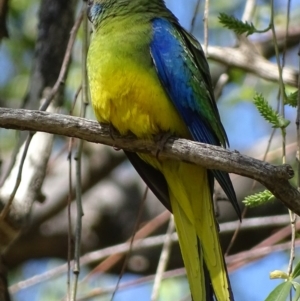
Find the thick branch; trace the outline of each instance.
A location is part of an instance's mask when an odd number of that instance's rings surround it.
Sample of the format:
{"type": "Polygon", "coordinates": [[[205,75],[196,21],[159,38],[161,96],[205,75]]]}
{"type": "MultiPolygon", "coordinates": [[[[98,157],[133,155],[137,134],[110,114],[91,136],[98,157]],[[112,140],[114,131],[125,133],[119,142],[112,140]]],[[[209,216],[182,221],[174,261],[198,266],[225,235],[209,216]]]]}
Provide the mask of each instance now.
{"type": "MultiPolygon", "coordinates": [[[[295,175],[290,165],[275,166],[265,162],[243,155],[236,151],[230,151],[219,147],[182,139],[171,138],[165,145],[164,149],[159,154],[160,159],[167,158],[188,162],[200,165],[210,169],[216,169],[238,174],[252,178],[258,181],[264,185],[289,208],[300,215],[300,193],[287,181],[295,175]]],[[[118,133],[114,133],[114,139],[111,138],[111,130],[109,126],[105,125],[100,126],[97,122],[81,118],[38,111],[33,111],[17,109],[0,108],[0,127],[14,129],[46,132],[61,135],[80,138],[92,142],[105,144],[130,151],[151,153],[152,155],[156,155],[157,149],[157,145],[154,141],[148,140],[139,140],[132,136],[121,137],[118,133]]]]}

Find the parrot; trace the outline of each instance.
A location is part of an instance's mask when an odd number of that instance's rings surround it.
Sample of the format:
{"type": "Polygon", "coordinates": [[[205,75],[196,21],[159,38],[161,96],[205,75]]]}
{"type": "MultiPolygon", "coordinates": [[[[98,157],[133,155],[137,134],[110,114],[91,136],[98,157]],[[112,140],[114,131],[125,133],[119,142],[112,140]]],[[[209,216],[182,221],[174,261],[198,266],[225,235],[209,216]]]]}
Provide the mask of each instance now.
{"type": "MultiPolygon", "coordinates": [[[[169,135],[223,147],[229,146],[228,138],[220,119],[214,96],[211,76],[207,60],[201,46],[196,39],[181,26],[178,20],[166,6],[164,0],[89,0],[87,6],[88,14],[93,30],[87,58],[87,72],[92,106],[97,120],[101,123],[107,124],[118,131],[121,135],[134,134],[137,138],[150,139],[158,135],[169,135]]],[[[185,162],[159,158],[150,154],[125,151],[130,161],[145,182],[158,198],[173,214],[181,252],[193,301],[230,301],[234,299],[220,242],[213,201],[214,179],[216,179],[228,197],[240,218],[240,211],[233,185],[227,173],[217,170],[209,170],[203,167],[185,162]]]]}

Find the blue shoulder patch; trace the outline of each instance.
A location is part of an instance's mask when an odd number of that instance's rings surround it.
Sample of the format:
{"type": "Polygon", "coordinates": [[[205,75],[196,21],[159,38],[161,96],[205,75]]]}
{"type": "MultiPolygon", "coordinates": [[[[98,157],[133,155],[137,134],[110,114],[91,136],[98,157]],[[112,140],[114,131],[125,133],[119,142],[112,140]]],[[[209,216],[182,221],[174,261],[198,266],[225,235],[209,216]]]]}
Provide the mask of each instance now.
{"type": "Polygon", "coordinates": [[[201,99],[201,95],[193,89],[192,82],[194,75],[191,70],[191,65],[192,61],[187,51],[185,50],[186,46],[179,37],[179,33],[172,23],[165,19],[161,18],[154,18],[152,22],[153,35],[150,47],[151,54],[159,77],[171,100],[180,114],[188,128],[193,138],[197,141],[216,145],[220,145],[220,143],[205,117],[205,112],[201,107],[201,101],[207,101],[207,99],[201,99]]]}

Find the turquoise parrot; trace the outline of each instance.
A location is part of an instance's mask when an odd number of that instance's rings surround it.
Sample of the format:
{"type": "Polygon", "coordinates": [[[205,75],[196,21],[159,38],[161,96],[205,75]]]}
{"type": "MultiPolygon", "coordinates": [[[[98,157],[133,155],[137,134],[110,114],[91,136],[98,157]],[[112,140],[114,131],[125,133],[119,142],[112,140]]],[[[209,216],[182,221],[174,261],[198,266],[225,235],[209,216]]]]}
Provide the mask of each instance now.
{"type": "MultiPolygon", "coordinates": [[[[154,135],[166,133],[179,137],[226,147],[228,140],[220,119],[214,97],[208,64],[200,44],[185,30],[181,27],[176,18],[166,7],[163,0],[95,0],[88,3],[88,15],[93,27],[93,34],[88,54],[87,65],[92,104],[97,120],[111,125],[123,135],[131,133],[142,139],[153,139],[154,135]]],[[[211,170],[184,162],[162,159],[147,154],[126,152],[130,161],[150,188],[162,203],[173,213],[180,246],[192,296],[194,301],[213,300],[224,301],[233,300],[231,289],[222,251],[219,243],[218,226],[216,221],[212,199],[214,178],[218,181],[239,215],[240,212],[233,187],[228,174],[221,171],[211,170]]]]}

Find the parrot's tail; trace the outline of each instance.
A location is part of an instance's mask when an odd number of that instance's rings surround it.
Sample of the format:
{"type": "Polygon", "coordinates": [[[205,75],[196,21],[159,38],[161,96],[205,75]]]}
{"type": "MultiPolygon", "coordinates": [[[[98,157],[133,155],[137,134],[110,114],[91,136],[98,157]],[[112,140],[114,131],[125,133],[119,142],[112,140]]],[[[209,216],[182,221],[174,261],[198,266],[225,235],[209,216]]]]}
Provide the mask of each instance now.
{"type": "Polygon", "coordinates": [[[181,250],[188,277],[190,288],[192,293],[193,301],[209,301],[214,300],[212,296],[214,294],[217,301],[232,301],[233,299],[223,254],[221,249],[213,205],[212,198],[211,186],[209,182],[207,170],[198,166],[185,163],[162,162],[162,171],[168,183],[171,205],[175,220],[181,250]]]}

